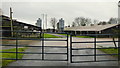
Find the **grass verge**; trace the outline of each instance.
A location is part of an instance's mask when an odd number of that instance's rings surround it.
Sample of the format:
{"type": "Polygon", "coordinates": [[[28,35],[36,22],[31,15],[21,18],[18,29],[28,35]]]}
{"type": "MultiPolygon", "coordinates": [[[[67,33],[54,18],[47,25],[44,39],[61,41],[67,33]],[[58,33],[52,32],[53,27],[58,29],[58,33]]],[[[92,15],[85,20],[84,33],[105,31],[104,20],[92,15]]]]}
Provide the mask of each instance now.
{"type": "MultiPolygon", "coordinates": [[[[118,54],[118,48],[112,48],[108,49],[97,49],[107,54],[118,54]]],[[[117,57],[118,57],[118,55],[112,55],[110,56],[117,57]]]]}
{"type": "Polygon", "coordinates": [[[95,37],[85,36],[74,36],[72,37],[84,38],[93,38],[95,37]]]}
{"type": "MultiPolygon", "coordinates": [[[[84,38],[93,38],[95,37],[85,36],[74,36],[72,37],[84,38]]],[[[67,34],[58,34],[61,35],[67,36],[67,34]]],[[[68,36],[70,36],[69,34],[68,36]]]]}
{"type": "MultiPolygon", "coordinates": [[[[14,53],[2,53],[2,58],[16,58],[16,54],[14,53]]],[[[2,67],[6,66],[10,63],[15,61],[17,60],[2,60],[2,67]]],[[[6,49],[1,51],[14,52],[16,51],[16,48],[12,48],[14,49],[6,49]]],[[[23,52],[24,52],[26,48],[18,48],[18,52],[23,52]]],[[[23,55],[24,54],[20,54],[18,53],[18,58],[21,59],[23,55]]]]}
{"type": "MultiPolygon", "coordinates": [[[[51,34],[44,33],[44,38],[62,38],[58,36],[55,36],[51,34]]],[[[18,38],[22,38],[33,39],[31,38],[36,39],[40,39],[40,34],[38,37],[34,37],[28,36],[29,37],[25,36],[27,37],[22,37],[18,36],[18,38]]],[[[9,37],[7,38],[11,38],[12,37],[9,37]]],[[[42,33],[41,36],[43,36],[42,33]]],[[[13,38],[17,38],[15,37],[14,37],[13,38]]]]}
{"type": "Polygon", "coordinates": [[[49,34],[44,34],[44,38],[62,38],[60,37],[49,34]]]}

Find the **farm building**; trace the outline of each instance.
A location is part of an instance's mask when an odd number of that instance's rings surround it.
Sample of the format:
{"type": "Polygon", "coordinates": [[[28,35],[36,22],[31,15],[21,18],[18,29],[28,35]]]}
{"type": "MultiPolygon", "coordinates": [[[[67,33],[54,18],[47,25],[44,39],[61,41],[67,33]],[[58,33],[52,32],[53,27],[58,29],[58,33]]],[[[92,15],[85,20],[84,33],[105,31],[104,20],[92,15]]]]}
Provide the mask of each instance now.
{"type": "Polygon", "coordinates": [[[120,29],[120,24],[107,24],[105,25],[101,25],[87,26],[82,26],[72,27],[68,27],[64,29],[64,32],[66,32],[74,34],[111,34],[116,33],[113,31],[120,29]]]}
{"type": "MultiPolygon", "coordinates": [[[[29,24],[17,21],[18,20],[11,20],[14,22],[12,24],[14,32],[15,31],[40,31],[43,30],[39,27],[29,24]]],[[[12,32],[11,34],[11,25],[10,21],[11,21],[9,17],[4,15],[1,15],[0,17],[2,21],[1,24],[2,22],[2,26],[0,26],[2,29],[2,36],[8,37],[11,36],[12,32]],[[10,31],[5,31],[5,30],[9,30],[10,31]]]]}

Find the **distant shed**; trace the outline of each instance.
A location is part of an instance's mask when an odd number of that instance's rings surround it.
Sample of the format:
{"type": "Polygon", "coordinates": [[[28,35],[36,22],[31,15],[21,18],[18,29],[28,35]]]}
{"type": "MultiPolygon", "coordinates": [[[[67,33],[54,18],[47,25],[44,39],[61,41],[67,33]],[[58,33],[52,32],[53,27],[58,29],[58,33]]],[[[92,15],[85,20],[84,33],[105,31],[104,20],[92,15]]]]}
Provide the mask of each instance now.
{"type": "Polygon", "coordinates": [[[108,24],[104,25],[100,25],[88,26],[81,26],[73,27],[69,27],[64,29],[64,32],[66,32],[74,34],[113,34],[114,32],[114,30],[119,29],[120,29],[120,24],[108,24]]]}

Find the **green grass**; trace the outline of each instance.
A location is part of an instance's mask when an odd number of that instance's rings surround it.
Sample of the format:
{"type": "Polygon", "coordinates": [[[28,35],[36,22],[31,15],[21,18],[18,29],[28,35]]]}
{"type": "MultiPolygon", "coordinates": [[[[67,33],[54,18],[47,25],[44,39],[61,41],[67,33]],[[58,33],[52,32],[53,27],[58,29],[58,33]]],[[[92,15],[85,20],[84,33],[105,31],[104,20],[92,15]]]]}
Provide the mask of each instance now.
{"type": "Polygon", "coordinates": [[[44,38],[62,38],[60,37],[49,34],[44,34],[44,38]]]}
{"type": "MultiPolygon", "coordinates": [[[[118,48],[112,48],[108,49],[97,49],[107,54],[118,54],[118,48]]],[[[117,55],[113,55],[111,56],[118,57],[118,55],[117,55]]]]}
{"type": "MultiPolygon", "coordinates": [[[[58,34],[61,35],[67,36],[67,34],[58,34]]],[[[69,34],[68,36],[70,36],[69,34]]]]}
{"type": "MultiPolygon", "coordinates": [[[[14,53],[2,53],[2,58],[16,58],[16,54],[14,53]]],[[[17,60],[2,60],[2,66],[6,66],[10,63],[15,61],[17,60]]],[[[15,52],[16,50],[16,48],[12,48],[14,49],[7,49],[1,51],[15,52]]],[[[18,52],[19,52],[24,52],[26,48],[18,48],[18,52]]],[[[23,55],[24,54],[20,54],[18,53],[18,58],[21,59],[23,55]]]]}
{"type": "Polygon", "coordinates": [[[85,36],[74,36],[72,37],[84,38],[93,38],[95,37],[85,36]]]}
{"type": "MultiPolygon", "coordinates": [[[[85,36],[74,36],[72,37],[84,38],[93,38],[95,37],[85,36]]],[[[67,36],[67,34],[58,34],[61,35],[67,36]]],[[[69,34],[68,36],[70,36],[69,34]]]]}
{"type": "MultiPolygon", "coordinates": [[[[51,35],[53,34],[48,34],[44,33],[44,37],[45,38],[60,38],[62,37],[51,35]]],[[[30,39],[34,38],[35,39],[39,39],[40,37],[40,36],[36,37],[33,37],[29,36],[31,37],[27,36],[22,37],[18,36],[20,38],[25,38],[29,39],[30,37],[30,39]]],[[[43,36],[42,33],[41,35],[42,37],[43,36]]],[[[17,37],[12,37],[14,38],[15,38],[17,37]]],[[[7,37],[10,38],[11,38],[11,37],[7,37]]]]}

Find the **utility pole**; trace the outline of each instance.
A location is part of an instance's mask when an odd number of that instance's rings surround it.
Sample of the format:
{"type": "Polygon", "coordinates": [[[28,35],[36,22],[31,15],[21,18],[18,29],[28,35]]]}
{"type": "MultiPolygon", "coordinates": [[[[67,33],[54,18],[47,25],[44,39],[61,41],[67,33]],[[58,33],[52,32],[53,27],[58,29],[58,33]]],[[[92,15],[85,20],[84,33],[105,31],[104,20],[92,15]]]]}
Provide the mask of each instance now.
{"type": "Polygon", "coordinates": [[[42,28],[44,32],[44,14],[42,14],[42,21],[43,27],[42,28]]]}
{"type": "Polygon", "coordinates": [[[13,11],[12,13],[12,8],[10,6],[10,17],[11,29],[11,34],[13,38],[13,26],[12,15],[13,11]]]}
{"type": "Polygon", "coordinates": [[[47,14],[45,15],[46,17],[46,30],[47,28],[47,14]]]}

